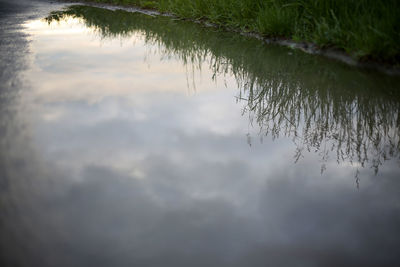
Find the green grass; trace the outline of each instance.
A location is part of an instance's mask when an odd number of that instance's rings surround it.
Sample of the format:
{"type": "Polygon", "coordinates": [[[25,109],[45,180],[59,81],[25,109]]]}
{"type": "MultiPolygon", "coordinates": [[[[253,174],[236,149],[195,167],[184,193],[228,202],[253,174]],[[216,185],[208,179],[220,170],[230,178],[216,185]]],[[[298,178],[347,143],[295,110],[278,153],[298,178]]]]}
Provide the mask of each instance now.
{"type": "Polygon", "coordinates": [[[315,43],[321,48],[332,47],[342,50],[360,60],[371,60],[400,65],[400,1],[396,0],[151,0],[90,0],[88,1],[125,5],[135,5],[145,8],[157,9],[162,12],[170,12],[182,18],[199,19],[206,20],[216,24],[241,30],[259,33],[267,37],[278,37],[315,43]]]}

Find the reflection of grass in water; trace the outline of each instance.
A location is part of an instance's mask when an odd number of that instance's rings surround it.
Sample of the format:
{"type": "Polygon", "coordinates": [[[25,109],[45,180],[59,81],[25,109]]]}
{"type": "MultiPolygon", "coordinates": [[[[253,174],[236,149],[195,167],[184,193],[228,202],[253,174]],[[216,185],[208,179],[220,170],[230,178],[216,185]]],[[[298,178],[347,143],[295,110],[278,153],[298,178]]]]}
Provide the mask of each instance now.
{"type": "Polygon", "coordinates": [[[146,15],[81,6],[73,6],[64,11],[54,12],[47,18],[48,23],[71,16],[83,19],[88,27],[94,28],[104,37],[128,36],[135,32],[141,32],[145,37],[146,42],[158,45],[164,56],[176,56],[182,60],[184,64],[199,67],[206,59],[215,77],[228,73],[234,75],[240,88],[238,101],[246,101],[245,111],[253,122],[257,122],[264,133],[276,138],[280,135],[292,137],[297,146],[297,159],[301,156],[302,150],[313,150],[321,154],[322,159],[326,161],[329,155],[334,154],[338,162],[357,162],[363,166],[369,162],[376,172],[385,159],[399,158],[400,138],[400,96],[399,79],[374,73],[365,73],[340,64],[332,63],[318,57],[307,55],[297,51],[291,51],[291,55],[286,55],[287,49],[276,47],[266,47],[261,42],[221,31],[215,32],[190,23],[181,22],[163,17],[154,18],[146,15]]]}
{"type": "Polygon", "coordinates": [[[371,58],[388,61],[392,63],[400,63],[400,36],[399,32],[400,24],[400,2],[396,0],[87,0],[91,2],[98,2],[125,5],[133,4],[146,8],[156,8],[162,11],[171,12],[182,18],[205,19],[214,23],[240,29],[257,32],[269,36],[281,36],[292,39],[309,41],[322,46],[334,46],[353,54],[359,58],[371,58]]]}

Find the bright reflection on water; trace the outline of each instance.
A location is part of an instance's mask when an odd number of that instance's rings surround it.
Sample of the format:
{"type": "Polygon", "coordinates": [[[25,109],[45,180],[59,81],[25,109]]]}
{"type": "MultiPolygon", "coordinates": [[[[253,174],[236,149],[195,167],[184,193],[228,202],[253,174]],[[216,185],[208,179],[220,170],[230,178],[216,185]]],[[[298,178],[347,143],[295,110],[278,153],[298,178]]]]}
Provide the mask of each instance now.
{"type": "Polygon", "coordinates": [[[8,82],[2,92],[1,139],[1,258],[7,265],[38,266],[392,266],[399,264],[400,230],[399,131],[399,79],[373,73],[366,73],[319,58],[283,48],[266,46],[254,40],[165,18],[85,7],[72,7],[65,11],[55,12],[46,19],[27,22],[24,29],[31,40],[27,69],[16,73],[13,82],[8,82]]]}

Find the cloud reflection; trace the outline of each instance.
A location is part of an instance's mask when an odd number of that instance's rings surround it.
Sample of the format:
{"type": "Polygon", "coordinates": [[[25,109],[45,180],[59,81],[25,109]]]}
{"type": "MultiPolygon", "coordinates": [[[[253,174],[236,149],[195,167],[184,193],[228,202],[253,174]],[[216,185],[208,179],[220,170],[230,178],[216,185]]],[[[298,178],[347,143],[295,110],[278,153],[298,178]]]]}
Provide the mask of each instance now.
{"type": "MultiPolygon", "coordinates": [[[[236,85],[232,76],[226,75],[227,85],[212,82],[213,73],[204,67],[202,83],[194,94],[187,94],[186,68],[174,57],[160,61],[142,62],[150,44],[137,40],[134,46],[122,46],[117,42],[103,43],[85,31],[69,31],[67,40],[62,38],[62,28],[53,39],[51,32],[32,31],[32,51],[35,55],[32,65],[23,75],[31,84],[15,98],[6,98],[15,108],[6,121],[1,117],[8,132],[0,138],[1,175],[0,232],[1,261],[10,266],[284,266],[365,266],[396,265],[400,260],[398,254],[400,228],[398,166],[390,160],[376,177],[364,170],[362,187],[356,191],[352,177],[355,168],[350,165],[337,165],[335,160],[327,160],[332,165],[321,178],[318,167],[318,155],[311,153],[294,165],[291,139],[265,140],[262,145],[248,146],[244,139],[251,127],[234,97],[236,85]]],[[[85,27],[74,21],[72,27],[85,27]]]]}

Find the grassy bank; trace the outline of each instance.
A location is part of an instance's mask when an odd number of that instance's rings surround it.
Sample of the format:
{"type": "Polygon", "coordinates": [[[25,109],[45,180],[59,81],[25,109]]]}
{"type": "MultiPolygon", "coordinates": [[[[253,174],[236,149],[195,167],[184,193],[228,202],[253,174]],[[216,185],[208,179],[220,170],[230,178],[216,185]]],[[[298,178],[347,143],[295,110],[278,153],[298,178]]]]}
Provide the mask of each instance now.
{"type": "Polygon", "coordinates": [[[400,1],[396,0],[151,0],[94,0],[90,1],[123,5],[135,5],[146,8],[153,8],[163,12],[170,12],[182,18],[203,19],[220,25],[237,28],[242,30],[256,32],[269,37],[280,37],[292,39],[296,41],[304,41],[314,43],[321,47],[333,47],[343,50],[361,60],[371,59],[397,65],[400,64],[400,1]]]}

